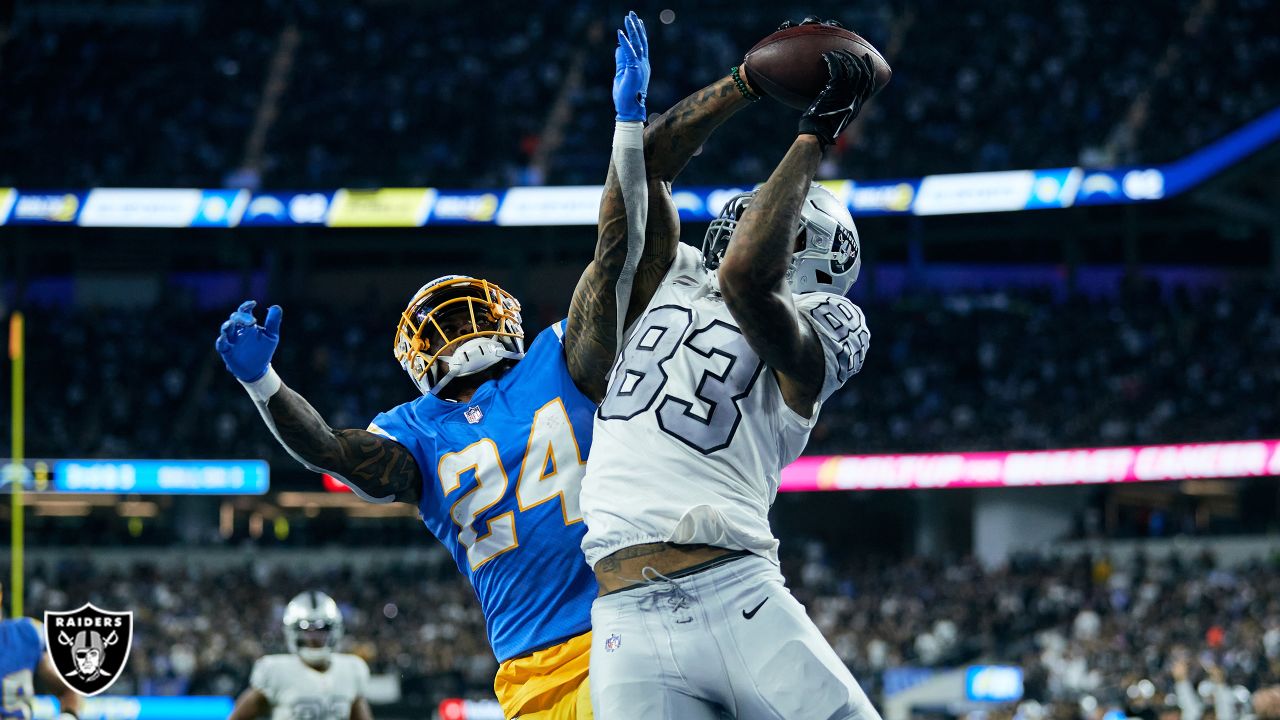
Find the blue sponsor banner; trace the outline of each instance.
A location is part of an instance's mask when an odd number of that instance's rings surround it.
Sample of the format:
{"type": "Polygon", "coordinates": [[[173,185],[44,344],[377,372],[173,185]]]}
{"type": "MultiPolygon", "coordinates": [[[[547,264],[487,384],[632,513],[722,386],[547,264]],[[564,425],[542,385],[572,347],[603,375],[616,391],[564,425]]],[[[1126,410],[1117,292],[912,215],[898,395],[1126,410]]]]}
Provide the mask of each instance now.
{"type": "Polygon", "coordinates": [[[11,207],[7,221],[8,225],[74,225],[88,193],[79,191],[22,191],[12,190],[13,197],[8,203],[11,207]]]}
{"type": "MultiPolygon", "coordinates": [[[[146,697],[102,695],[82,699],[83,708],[79,715],[80,720],[224,720],[231,712],[234,703],[231,697],[223,696],[161,697],[146,697]]],[[[55,720],[60,709],[57,699],[51,696],[37,696],[33,720],[55,720]]]]}
{"type": "Polygon", "coordinates": [[[966,698],[971,701],[1004,703],[1019,700],[1023,694],[1023,672],[1020,667],[1010,666],[982,665],[969,667],[966,671],[965,688],[966,698]]]}
{"type": "MultiPolygon", "coordinates": [[[[439,225],[559,226],[596,224],[602,186],[566,186],[471,190],[436,190],[429,188],[395,188],[301,192],[231,190],[102,188],[89,191],[0,189],[0,224],[135,227],[337,226],[368,227],[439,225]]],[[[822,182],[859,217],[902,215],[941,215],[1015,211],[1154,202],[1183,193],[1280,138],[1279,108],[1178,161],[1165,164],[1102,169],[1076,167],[935,175],[916,178],[865,181],[839,180],[822,182]]],[[[727,200],[751,185],[731,187],[675,187],[672,196],[682,222],[706,222],[716,217],[727,200]]]]}
{"type": "MultiPolygon", "coordinates": [[[[921,183],[921,179],[896,179],[879,181],[850,181],[846,201],[852,214],[858,217],[896,215],[904,214],[910,211],[918,195],[921,183]]],[[[841,197],[839,192],[836,197],[841,197]]]]}
{"type": "Polygon", "coordinates": [[[1084,170],[1082,176],[1082,181],[1077,193],[1075,204],[1080,205],[1097,205],[1116,204],[1126,202],[1121,188],[1123,173],[1111,170],[1084,170]]]}
{"type": "Polygon", "coordinates": [[[1277,108],[1230,134],[1179,160],[1163,165],[1160,169],[1164,176],[1164,190],[1167,195],[1176,195],[1189,189],[1272,143],[1280,137],[1280,108],[1277,108]]]}
{"type": "Polygon", "coordinates": [[[264,192],[253,194],[249,200],[240,221],[241,226],[280,226],[325,225],[334,192],[264,192]]]}
{"type": "Polygon", "coordinates": [[[1082,179],[1075,204],[1082,206],[1128,204],[1154,201],[1163,199],[1169,195],[1166,187],[1165,174],[1160,168],[1147,166],[1105,170],[1082,170],[1082,179]]]}
{"type": "Polygon", "coordinates": [[[1037,170],[1034,174],[1030,193],[1025,202],[1024,209],[1051,209],[1071,207],[1074,203],[1083,177],[1083,171],[1079,168],[1058,168],[1060,169],[1037,170]]]}
{"type": "Polygon", "coordinates": [[[265,494],[269,487],[269,467],[265,461],[255,460],[232,461],[224,460],[58,460],[53,462],[53,484],[56,491],[80,493],[199,494],[225,495],[232,494],[265,494]]]}
{"type": "Polygon", "coordinates": [[[427,221],[428,225],[493,225],[505,196],[506,190],[494,190],[460,191],[443,190],[438,193],[427,221]]]}
{"type": "Polygon", "coordinates": [[[252,194],[247,190],[204,190],[194,218],[191,223],[191,227],[234,227],[238,225],[252,194]]]}

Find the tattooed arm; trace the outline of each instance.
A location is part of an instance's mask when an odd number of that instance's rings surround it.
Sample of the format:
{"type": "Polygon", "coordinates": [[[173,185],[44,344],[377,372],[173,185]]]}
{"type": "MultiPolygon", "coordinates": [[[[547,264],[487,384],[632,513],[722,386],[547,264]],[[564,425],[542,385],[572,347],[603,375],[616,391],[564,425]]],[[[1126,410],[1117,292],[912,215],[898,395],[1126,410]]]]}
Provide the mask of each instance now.
{"type": "MultiPolygon", "coordinates": [[[[648,214],[643,255],[639,259],[625,321],[628,326],[643,312],[673,261],[679,238],[679,216],[671,194],[671,184],[699,148],[723,122],[750,103],[737,89],[728,75],[682,100],[655,120],[644,132],[644,152],[648,189],[648,214]]],[[[582,275],[573,295],[565,338],[565,351],[572,377],[585,394],[597,401],[604,397],[607,374],[615,358],[617,339],[616,281],[627,253],[627,215],[616,167],[611,164],[601,202],[595,256],[582,275]]]]}
{"type": "Polygon", "coordinates": [[[786,404],[806,418],[810,415],[824,380],[824,359],[820,342],[809,323],[800,318],[786,277],[793,253],[802,205],[822,157],[822,147],[814,135],[799,135],[781,162],[744,211],[719,269],[720,286],[726,305],[751,347],[775,373],[786,404]]]}
{"type": "Polygon", "coordinates": [[[408,449],[395,440],[361,429],[333,429],[303,397],[282,383],[278,391],[269,398],[265,409],[275,434],[288,451],[306,466],[332,474],[376,501],[394,501],[417,504],[420,498],[422,477],[416,462],[408,449]]]}
{"type": "Polygon", "coordinates": [[[306,400],[283,384],[270,362],[279,343],[284,309],[277,305],[269,307],[264,324],[259,325],[254,314],[257,302],[250,300],[241,304],[221,326],[215,345],[228,370],[245,388],[268,428],[294,458],[313,471],[331,474],[346,484],[363,499],[377,503],[397,501],[416,504],[421,491],[421,474],[410,452],[395,440],[362,430],[333,430],[306,400]]]}
{"type": "MultiPolygon", "coordinates": [[[[799,316],[787,277],[797,245],[802,208],[826,146],[830,146],[858,113],[865,100],[874,92],[874,75],[867,55],[860,59],[843,50],[823,54],[830,78],[827,84],[800,118],[798,135],[784,158],[748,205],[738,224],[719,269],[720,287],[727,306],[753,350],[775,371],[786,405],[804,417],[810,417],[826,378],[824,350],[814,328],[799,316]]],[[[854,360],[850,355],[849,366],[854,373],[854,360]]]]}

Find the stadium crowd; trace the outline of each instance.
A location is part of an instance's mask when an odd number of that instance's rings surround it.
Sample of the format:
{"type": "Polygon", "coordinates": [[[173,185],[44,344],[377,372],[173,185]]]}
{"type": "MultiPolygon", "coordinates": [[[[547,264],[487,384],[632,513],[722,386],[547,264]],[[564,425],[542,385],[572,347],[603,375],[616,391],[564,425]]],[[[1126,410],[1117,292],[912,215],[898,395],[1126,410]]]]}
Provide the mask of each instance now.
{"type": "MultiPolygon", "coordinates": [[[[932,295],[913,293],[894,299],[863,301],[873,340],[863,371],[825,404],[808,450],[814,453],[1032,449],[1280,437],[1280,409],[1257,398],[1280,396],[1280,294],[1275,287],[1241,281],[1225,288],[1193,291],[1150,283],[1133,284],[1116,296],[1055,298],[1046,290],[1015,290],[932,295]]],[[[266,430],[251,403],[220,364],[211,342],[227,311],[202,312],[176,294],[165,294],[165,302],[144,312],[150,324],[185,330],[152,335],[138,343],[135,313],[108,309],[31,308],[28,313],[30,360],[27,403],[47,410],[28,416],[29,457],[269,457],[278,469],[297,467],[266,430]],[[112,387],[138,388],[134,393],[105,392],[112,387]],[[84,362],[85,348],[92,348],[92,362],[84,362]]],[[[398,309],[285,303],[286,319],[274,364],[284,380],[312,401],[334,427],[364,427],[379,412],[415,397],[416,391],[390,354],[390,335],[398,309]]],[[[555,320],[550,308],[529,307],[525,313],[530,336],[555,320]]]]}
{"type": "MultiPolygon", "coordinates": [[[[130,13],[112,12],[110,3],[20,3],[0,39],[0,158],[0,183],[30,187],[245,184],[281,188],[419,185],[475,187],[515,184],[600,182],[609,156],[612,22],[633,5],[648,21],[655,63],[649,108],[659,111],[722,73],[779,20],[813,14],[841,19],[867,36],[891,59],[896,78],[826,162],[824,176],[889,177],[939,172],[1170,160],[1279,105],[1280,91],[1264,78],[1280,58],[1280,23],[1267,0],[1181,0],[1149,7],[1094,0],[1064,0],[1047,9],[1002,0],[957,8],[931,0],[861,3],[856,10],[830,0],[752,5],[719,0],[696,2],[572,3],[551,14],[503,12],[459,0],[432,3],[269,0],[250,13],[226,13],[210,0],[132,6],[130,13]]],[[[683,181],[722,184],[760,181],[792,135],[794,114],[770,102],[742,114],[710,141],[683,181]]]]}
{"type": "MultiPolygon", "coordinates": [[[[979,660],[1018,663],[1025,669],[1025,699],[1060,707],[1051,717],[1089,718],[1087,706],[1124,709],[1129,716],[1144,717],[1181,705],[1184,718],[1190,718],[1193,699],[1219,717],[1246,698],[1236,687],[1259,688],[1280,680],[1280,574],[1269,563],[1222,569],[1207,555],[1114,565],[1106,558],[1019,557],[1003,568],[985,569],[974,561],[876,558],[800,539],[783,543],[783,566],[794,592],[875,701],[880,704],[886,669],[951,667],[979,660]]],[[[433,704],[446,695],[487,696],[496,665],[487,647],[477,603],[443,551],[433,547],[404,562],[374,567],[350,554],[341,565],[312,571],[288,562],[255,562],[219,569],[203,569],[198,558],[176,565],[135,564],[113,569],[79,560],[31,568],[28,608],[60,610],[87,599],[105,607],[133,609],[136,625],[130,664],[114,692],[235,694],[244,687],[253,662],[264,653],[284,651],[279,620],[285,601],[302,589],[323,589],[340,601],[347,623],[346,649],[367,658],[374,672],[399,675],[405,703],[433,704]]]]}

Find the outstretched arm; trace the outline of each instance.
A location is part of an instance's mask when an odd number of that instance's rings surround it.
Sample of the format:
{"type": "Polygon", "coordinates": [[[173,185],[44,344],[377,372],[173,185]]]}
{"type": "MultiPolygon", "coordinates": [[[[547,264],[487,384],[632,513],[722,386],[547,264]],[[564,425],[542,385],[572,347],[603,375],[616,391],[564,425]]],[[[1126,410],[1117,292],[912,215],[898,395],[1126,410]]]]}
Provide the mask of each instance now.
{"type": "Polygon", "coordinates": [[[799,133],[788,152],[745,210],[719,268],[720,286],[726,305],[752,348],[777,375],[785,402],[804,417],[809,417],[824,381],[822,346],[811,325],[799,316],[787,278],[796,245],[802,207],[824,152],[857,113],[872,87],[873,77],[870,66],[847,53],[826,53],[830,82],[801,118],[799,133]]]}
{"type": "MultiPolygon", "coordinates": [[[[643,133],[643,189],[625,185],[621,178],[630,168],[618,168],[619,153],[614,151],[601,203],[595,256],[582,275],[573,295],[565,339],[566,355],[574,380],[588,396],[600,401],[606,389],[606,376],[618,350],[618,279],[628,264],[628,229],[636,218],[628,216],[627,197],[648,196],[643,250],[638,258],[631,257],[631,288],[623,325],[630,325],[646,307],[674,257],[679,237],[679,216],[671,195],[671,183],[697,151],[721,123],[751,102],[729,76],[682,100],[654,121],[643,133]]],[[[623,132],[638,133],[638,128],[623,128],[623,107],[619,107],[619,134],[615,136],[615,146],[623,132]]],[[[631,123],[644,118],[643,114],[628,116],[631,123]]],[[[615,104],[626,95],[619,97],[615,80],[615,104]]],[[[647,71],[647,40],[644,51],[647,71]]]]}
{"type": "Polygon", "coordinates": [[[269,362],[278,344],[282,313],[280,306],[271,306],[264,325],[258,325],[252,313],[257,304],[250,300],[240,306],[222,326],[215,346],[228,369],[245,387],[267,425],[291,456],[313,471],[328,473],[345,483],[364,500],[377,503],[397,501],[417,504],[421,491],[421,474],[412,453],[397,441],[364,430],[331,428],[304,398],[284,385],[269,362]]]}
{"type": "Polygon", "coordinates": [[[386,502],[393,500],[416,505],[420,498],[422,477],[416,462],[408,449],[395,440],[361,429],[333,429],[302,396],[280,383],[279,388],[267,401],[264,414],[274,433],[289,453],[312,470],[326,472],[343,481],[371,501],[386,502]]]}

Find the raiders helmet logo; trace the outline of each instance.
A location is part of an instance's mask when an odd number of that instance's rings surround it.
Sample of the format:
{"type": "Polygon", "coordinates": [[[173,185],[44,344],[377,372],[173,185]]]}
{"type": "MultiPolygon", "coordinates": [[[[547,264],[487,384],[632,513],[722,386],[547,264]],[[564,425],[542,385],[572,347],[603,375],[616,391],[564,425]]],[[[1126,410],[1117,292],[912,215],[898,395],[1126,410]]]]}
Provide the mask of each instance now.
{"type": "Polygon", "coordinates": [[[133,613],[104,611],[89,603],[75,610],[66,612],[45,612],[44,617],[45,641],[54,667],[68,687],[83,696],[94,696],[107,690],[118,678],[126,663],[131,647],[133,613]]]}
{"type": "Polygon", "coordinates": [[[850,270],[858,256],[858,247],[854,240],[852,233],[842,226],[837,228],[831,253],[830,267],[832,275],[841,275],[850,270]]]}

